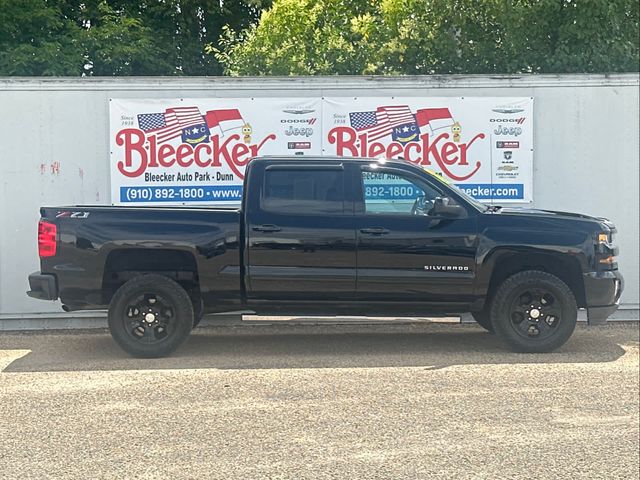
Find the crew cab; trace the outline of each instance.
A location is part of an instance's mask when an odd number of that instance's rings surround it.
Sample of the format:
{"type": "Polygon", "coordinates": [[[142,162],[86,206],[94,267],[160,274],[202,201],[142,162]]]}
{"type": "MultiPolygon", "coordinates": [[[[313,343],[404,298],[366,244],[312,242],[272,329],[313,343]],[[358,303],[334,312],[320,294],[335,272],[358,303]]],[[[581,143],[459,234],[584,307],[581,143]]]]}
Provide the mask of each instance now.
{"type": "Polygon", "coordinates": [[[589,325],[602,324],[617,307],[624,283],[616,262],[615,227],[606,219],[571,213],[484,205],[434,174],[403,160],[326,157],[257,157],[247,166],[240,208],[91,206],[42,207],[38,235],[41,270],[29,276],[31,298],[62,301],[64,311],[108,309],[108,323],[113,338],[127,353],[142,357],[164,356],[177,349],[205,313],[246,310],[265,315],[353,315],[440,316],[470,312],[482,327],[499,335],[514,351],[547,352],[562,346],[574,332],[579,307],[586,309],[589,325]]]}

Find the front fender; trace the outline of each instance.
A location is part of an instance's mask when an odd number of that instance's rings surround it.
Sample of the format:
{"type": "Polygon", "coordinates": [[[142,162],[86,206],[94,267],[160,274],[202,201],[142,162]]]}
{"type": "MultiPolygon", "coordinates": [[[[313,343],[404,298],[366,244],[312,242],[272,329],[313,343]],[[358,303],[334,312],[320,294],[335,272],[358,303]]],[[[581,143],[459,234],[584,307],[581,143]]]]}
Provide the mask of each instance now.
{"type": "Polygon", "coordinates": [[[481,234],[476,258],[476,281],[473,293],[478,296],[485,296],[490,288],[491,282],[497,269],[508,272],[529,266],[546,266],[546,270],[554,270],[554,265],[566,264],[581,272],[589,271],[590,251],[594,249],[592,239],[586,233],[579,231],[535,230],[524,228],[509,228],[505,227],[488,229],[481,234]]]}

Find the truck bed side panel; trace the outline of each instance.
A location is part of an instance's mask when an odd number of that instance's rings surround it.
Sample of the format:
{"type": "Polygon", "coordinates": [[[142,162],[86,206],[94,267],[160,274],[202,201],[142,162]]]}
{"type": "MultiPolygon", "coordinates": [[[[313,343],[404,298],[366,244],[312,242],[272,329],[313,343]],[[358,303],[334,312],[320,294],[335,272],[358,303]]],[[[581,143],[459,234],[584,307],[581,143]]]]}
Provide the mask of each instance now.
{"type": "Polygon", "coordinates": [[[61,301],[75,308],[84,309],[105,307],[108,300],[103,294],[103,280],[110,256],[128,250],[134,258],[139,248],[141,253],[153,250],[162,253],[181,252],[194,257],[206,311],[218,304],[240,304],[241,288],[239,211],[231,209],[192,208],[96,207],[74,207],[41,208],[42,218],[58,225],[58,251],[55,257],[41,259],[42,272],[57,275],[61,301]]]}

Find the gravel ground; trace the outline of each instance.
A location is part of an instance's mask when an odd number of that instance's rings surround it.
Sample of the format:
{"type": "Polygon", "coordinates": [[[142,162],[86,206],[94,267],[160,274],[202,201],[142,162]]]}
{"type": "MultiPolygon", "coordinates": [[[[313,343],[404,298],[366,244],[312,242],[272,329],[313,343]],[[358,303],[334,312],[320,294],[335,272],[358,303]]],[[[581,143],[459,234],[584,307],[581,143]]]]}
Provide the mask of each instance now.
{"type": "Polygon", "coordinates": [[[558,353],[538,355],[506,353],[495,337],[472,325],[421,324],[407,325],[244,326],[198,328],[184,347],[170,358],[155,360],[130,359],[115,346],[106,332],[0,333],[0,478],[200,478],[241,479],[560,478],[639,478],[639,380],[638,323],[592,328],[579,326],[573,338],[558,353]]]}

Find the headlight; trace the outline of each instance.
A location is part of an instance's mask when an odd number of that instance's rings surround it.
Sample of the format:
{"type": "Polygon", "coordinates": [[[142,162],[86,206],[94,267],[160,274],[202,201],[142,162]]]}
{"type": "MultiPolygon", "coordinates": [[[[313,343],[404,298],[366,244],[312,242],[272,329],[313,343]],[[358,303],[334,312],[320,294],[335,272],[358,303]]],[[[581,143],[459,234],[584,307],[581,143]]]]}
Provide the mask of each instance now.
{"type": "Polygon", "coordinates": [[[597,234],[596,257],[596,262],[598,270],[608,270],[617,269],[616,259],[617,249],[613,244],[613,232],[602,232],[597,234]]]}

